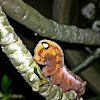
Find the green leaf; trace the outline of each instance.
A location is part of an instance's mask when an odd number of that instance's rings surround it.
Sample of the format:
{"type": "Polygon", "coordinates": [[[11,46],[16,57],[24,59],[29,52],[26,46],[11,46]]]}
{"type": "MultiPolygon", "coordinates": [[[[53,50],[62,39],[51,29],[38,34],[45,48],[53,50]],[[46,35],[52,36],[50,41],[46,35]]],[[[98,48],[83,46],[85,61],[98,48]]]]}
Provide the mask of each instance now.
{"type": "Polygon", "coordinates": [[[9,100],[11,99],[7,96],[4,96],[4,97],[0,99],[1,100],[9,100]]]}
{"type": "Polygon", "coordinates": [[[0,100],[9,100],[11,99],[7,96],[9,95],[4,95],[0,90],[0,100]]]}
{"type": "Polygon", "coordinates": [[[8,89],[11,83],[11,79],[12,78],[8,77],[9,76],[5,74],[2,78],[1,83],[1,88],[3,93],[7,94],[8,93],[8,89]]]}
{"type": "Polygon", "coordinates": [[[0,90],[0,97],[1,99],[4,95],[0,90]]]}

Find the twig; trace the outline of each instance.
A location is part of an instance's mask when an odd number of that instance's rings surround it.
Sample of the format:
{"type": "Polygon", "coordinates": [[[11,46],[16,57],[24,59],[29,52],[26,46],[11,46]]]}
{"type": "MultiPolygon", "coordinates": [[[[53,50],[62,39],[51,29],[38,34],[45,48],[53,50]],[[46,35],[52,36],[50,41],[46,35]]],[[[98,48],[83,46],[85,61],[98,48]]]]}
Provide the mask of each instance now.
{"type": "Polygon", "coordinates": [[[10,94],[7,96],[11,99],[24,99],[25,97],[23,95],[17,94],[10,94]]]}
{"type": "Polygon", "coordinates": [[[88,57],[80,64],[75,68],[72,70],[74,73],[78,73],[82,71],[84,69],[95,60],[100,57],[100,48],[97,49],[88,57]]]}

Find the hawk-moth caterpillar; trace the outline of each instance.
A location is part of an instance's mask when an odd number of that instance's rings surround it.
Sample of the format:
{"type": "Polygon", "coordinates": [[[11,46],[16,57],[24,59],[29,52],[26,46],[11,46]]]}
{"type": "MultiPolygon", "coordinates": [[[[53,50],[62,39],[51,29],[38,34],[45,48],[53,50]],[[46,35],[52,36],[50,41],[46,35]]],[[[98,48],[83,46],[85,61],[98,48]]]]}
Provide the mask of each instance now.
{"type": "Polygon", "coordinates": [[[37,45],[34,50],[34,57],[35,61],[39,64],[44,65],[43,70],[42,68],[42,72],[46,77],[50,76],[50,78],[53,84],[55,85],[59,85],[62,89],[63,92],[65,92],[69,90],[73,90],[77,92],[78,96],[77,95],[77,100],[81,97],[80,96],[84,94],[85,90],[85,85],[86,85],[79,76],[78,76],[72,72],[65,66],[64,61],[64,55],[62,50],[60,46],[56,43],[50,40],[41,40],[37,45]]]}

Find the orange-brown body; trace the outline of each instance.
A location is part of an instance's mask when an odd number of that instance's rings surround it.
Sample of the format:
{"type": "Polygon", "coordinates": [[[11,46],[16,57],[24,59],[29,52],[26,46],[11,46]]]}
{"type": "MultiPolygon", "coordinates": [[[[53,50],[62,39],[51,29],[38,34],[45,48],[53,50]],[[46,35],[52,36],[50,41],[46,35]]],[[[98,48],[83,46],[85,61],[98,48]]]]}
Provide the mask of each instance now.
{"type": "Polygon", "coordinates": [[[77,92],[78,93],[77,100],[79,99],[82,94],[84,94],[85,90],[85,85],[84,83],[79,76],[76,75],[67,68],[64,64],[64,57],[63,52],[59,45],[52,41],[48,40],[41,40],[37,45],[34,51],[35,55],[34,53],[34,58],[36,61],[38,63],[42,65],[45,65],[42,70],[43,74],[47,77],[48,76],[50,76],[50,78],[52,82],[54,85],[58,85],[62,88],[63,92],[65,92],[69,90],[73,90],[77,92]]]}

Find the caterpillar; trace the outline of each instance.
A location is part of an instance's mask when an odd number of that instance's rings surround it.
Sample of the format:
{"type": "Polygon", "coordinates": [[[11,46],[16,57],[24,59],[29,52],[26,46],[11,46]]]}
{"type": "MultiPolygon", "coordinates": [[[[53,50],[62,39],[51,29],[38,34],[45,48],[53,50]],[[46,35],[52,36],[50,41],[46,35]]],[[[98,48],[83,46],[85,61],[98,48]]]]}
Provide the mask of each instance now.
{"type": "Polygon", "coordinates": [[[64,55],[62,50],[60,46],[56,43],[50,40],[45,40],[47,39],[43,40],[39,41],[39,42],[35,48],[34,51],[34,57],[33,57],[36,62],[41,65],[44,65],[43,69],[42,67],[42,72],[46,77],[50,77],[50,79],[53,85],[59,85],[62,89],[63,92],[65,92],[69,90],[73,90],[77,92],[78,96],[77,94],[77,100],[79,100],[80,97],[82,97],[80,96],[84,94],[85,90],[85,85],[86,85],[79,76],[78,76],[72,72],[65,66],[64,61],[64,55]]]}

